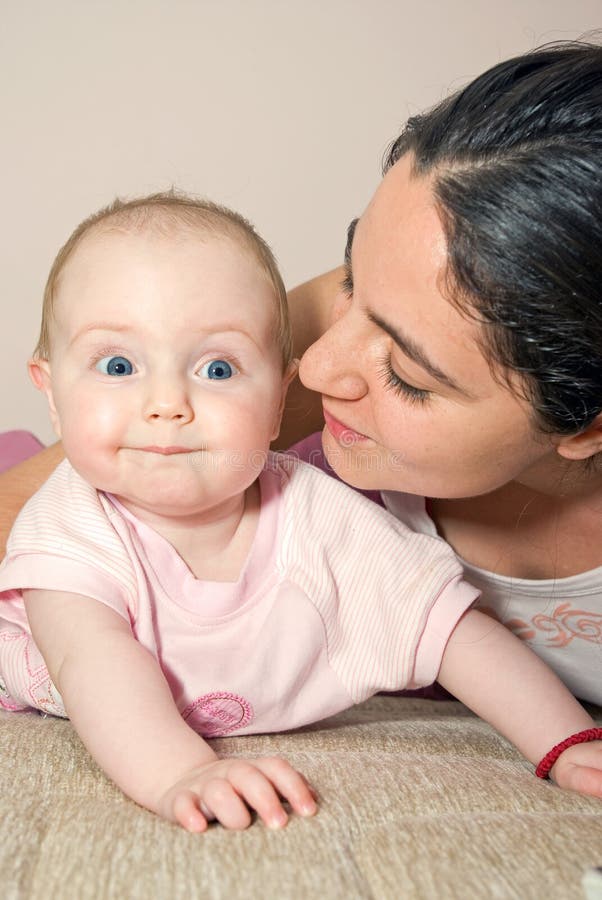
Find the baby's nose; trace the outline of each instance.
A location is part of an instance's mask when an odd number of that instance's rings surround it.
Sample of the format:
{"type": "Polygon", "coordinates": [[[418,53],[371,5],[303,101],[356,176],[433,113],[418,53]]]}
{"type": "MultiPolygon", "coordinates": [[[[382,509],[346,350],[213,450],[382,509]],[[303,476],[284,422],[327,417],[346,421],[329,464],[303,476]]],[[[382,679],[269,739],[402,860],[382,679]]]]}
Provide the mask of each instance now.
{"type": "Polygon", "coordinates": [[[182,423],[193,419],[193,409],[185,385],[176,379],[167,381],[167,380],[157,380],[150,391],[145,403],[144,414],[148,420],[175,420],[182,423]]]}

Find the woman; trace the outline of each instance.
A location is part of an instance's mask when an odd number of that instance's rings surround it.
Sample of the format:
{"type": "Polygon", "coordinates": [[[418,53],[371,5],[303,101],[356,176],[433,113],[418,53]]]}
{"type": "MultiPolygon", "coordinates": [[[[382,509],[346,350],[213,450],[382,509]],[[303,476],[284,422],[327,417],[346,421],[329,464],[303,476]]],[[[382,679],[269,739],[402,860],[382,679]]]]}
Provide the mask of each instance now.
{"type": "MultiPolygon", "coordinates": [[[[300,374],[303,384],[322,395],[325,422],[323,445],[327,460],[341,478],[361,488],[401,491],[433,498],[418,507],[385,492],[385,504],[415,528],[441,534],[467,563],[467,578],[483,589],[482,604],[529,642],[580,698],[602,704],[602,472],[599,455],[602,443],[602,47],[564,43],[500,64],[426,115],[411,119],[387,155],[384,180],[360,220],[350,226],[342,288],[333,305],[333,324],[304,354],[300,374]]],[[[307,324],[320,292],[333,291],[332,277],[293,292],[293,310],[307,324]]]]}
{"type": "MultiPolygon", "coordinates": [[[[597,462],[602,443],[602,47],[568,43],[546,48],[498,65],[427,114],[412,118],[389,152],[383,181],[365,212],[349,229],[345,268],[299,288],[290,295],[299,353],[305,351],[299,376],[313,396],[299,388],[290,399],[284,438],[297,438],[322,425],[318,393],[322,395],[324,421],[323,446],[329,464],[342,479],[362,489],[383,491],[383,503],[415,529],[442,535],[466,563],[468,578],[484,590],[481,604],[528,641],[580,698],[602,704],[602,470],[597,462]]],[[[60,451],[54,449],[6,475],[1,485],[7,519],[53,466],[60,451]]],[[[300,446],[315,461],[316,442],[300,446]]]]}

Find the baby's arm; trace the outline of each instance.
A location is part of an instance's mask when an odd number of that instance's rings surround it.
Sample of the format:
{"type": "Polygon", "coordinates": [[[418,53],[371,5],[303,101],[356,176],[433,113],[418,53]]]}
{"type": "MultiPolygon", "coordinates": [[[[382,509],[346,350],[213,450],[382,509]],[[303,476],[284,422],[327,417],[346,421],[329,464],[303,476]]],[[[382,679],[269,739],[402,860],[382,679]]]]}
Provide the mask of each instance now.
{"type": "Polygon", "coordinates": [[[208,819],[216,818],[228,828],[245,828],[251,821],[248,807],[253,808],[270,827],[284,826],[288,818],[278,795],[288,800],[295,811],[306,816],[316,812],[315,800],[305,779],[282,759],[219,759],[207,743],[184,722],[178,711],[168,685],[155,658],[133,637],[129,624],[118,613],[99,602],[74,594],[34,590],[23,593],[34,640],[44,657],[49,673],[63,700],[68,715],[87,748],[107,774],[136,802],[192,831],[205,831],[208,819]]]}
{"type": "MultiPolygon", "coordinates": [[[[458,623],[448,642],[437,680],[449,691],[508,738],[532,763],[537,764],[550,749],[571,735],[594,727],[594,722],[551,669],[524,644],[500,623],[477,610],[469,610],[458,623]]],[[[550,771],[558,786],[602,798],[602,741],[577,744],[564,751],[550,771]]]]}

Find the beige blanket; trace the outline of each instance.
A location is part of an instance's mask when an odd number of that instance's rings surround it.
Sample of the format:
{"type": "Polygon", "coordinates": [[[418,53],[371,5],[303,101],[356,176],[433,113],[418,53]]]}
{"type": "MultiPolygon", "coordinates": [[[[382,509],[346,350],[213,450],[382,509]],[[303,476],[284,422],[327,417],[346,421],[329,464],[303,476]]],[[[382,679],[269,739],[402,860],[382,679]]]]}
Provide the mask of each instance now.
{"type": "MultiPolygon", "coordinates": [[[[602,801],[571,795],[535,778],[531,766],[500,736],[456,702],[439,702],[391,697],[378,697],[339,716],[294,733],[221,739],[213,743],[220,751],[234,755],[283,754],[308,776],[321,794],[321,808],[314,820],[293,819],[285,830],[273,833],[256,821],[246,832],[234,833],[213,825],[204,836],[189,835],[128,801],[95,766],[68,722],[27,713],[0,713],[1,789],[0,900],[80,900],[104,898],[119,900],[200,900],[344,898],[435,898],[545,900],[584,900],[580,879],[587,868],[602,864],[602,801]]],[[[602,725],[602,710],[593,710],[602,725]]]]}

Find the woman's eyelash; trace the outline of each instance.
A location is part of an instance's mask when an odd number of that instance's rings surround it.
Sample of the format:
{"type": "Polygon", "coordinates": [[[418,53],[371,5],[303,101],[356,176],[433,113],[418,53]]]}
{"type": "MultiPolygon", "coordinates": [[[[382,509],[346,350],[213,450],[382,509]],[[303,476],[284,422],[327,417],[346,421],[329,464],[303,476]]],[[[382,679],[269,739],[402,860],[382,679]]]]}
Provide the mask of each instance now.
{"type": "Polygon", "coordinates": [[[410,402],[418,404],[423,404],[429,399],[431,392],[414,386],[409,384],[399,377],[392,367],[389,356],[381,359],[381,368],[380,373],[387,389],[391,389],[395,394],[402,395],[410,402]]]}

